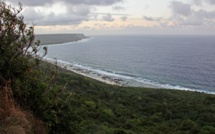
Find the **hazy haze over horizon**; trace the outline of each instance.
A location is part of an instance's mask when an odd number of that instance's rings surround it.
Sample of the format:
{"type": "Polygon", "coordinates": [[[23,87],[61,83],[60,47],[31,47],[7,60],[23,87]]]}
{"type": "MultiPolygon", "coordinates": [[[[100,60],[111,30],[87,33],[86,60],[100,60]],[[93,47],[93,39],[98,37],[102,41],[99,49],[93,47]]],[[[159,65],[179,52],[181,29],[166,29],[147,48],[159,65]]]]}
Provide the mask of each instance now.
{"type": "Polygon", "coordinates": [[[84,33],[88,35],[117,34],[181,34],[215,35],[215,0],[164,0],[160,1],[154,0],[87,0],[39,0],[35,1],[23,0],[3,0],[15,6],[19,2],[23,4],[24,9],[22,13],[25,17],[25,21],[29,24],[35,24],[35,30],[36,34],[61,33],[84,33]]]}

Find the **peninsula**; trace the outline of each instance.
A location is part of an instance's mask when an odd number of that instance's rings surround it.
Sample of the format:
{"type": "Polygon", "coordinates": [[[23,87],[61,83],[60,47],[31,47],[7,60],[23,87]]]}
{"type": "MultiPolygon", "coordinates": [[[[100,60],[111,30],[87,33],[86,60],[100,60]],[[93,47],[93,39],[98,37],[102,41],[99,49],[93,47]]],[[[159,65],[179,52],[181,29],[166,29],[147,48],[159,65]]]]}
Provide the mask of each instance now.
{"type": "Polygon", "coordinates": [[[73,42],[81,40],[87,38],[89,38],[84,35],[85,34],[39,34],[35,36],[36,40],[40,40],[41,41],[41,45],[45,45],[58,44],[69,42],[73,42]]]}

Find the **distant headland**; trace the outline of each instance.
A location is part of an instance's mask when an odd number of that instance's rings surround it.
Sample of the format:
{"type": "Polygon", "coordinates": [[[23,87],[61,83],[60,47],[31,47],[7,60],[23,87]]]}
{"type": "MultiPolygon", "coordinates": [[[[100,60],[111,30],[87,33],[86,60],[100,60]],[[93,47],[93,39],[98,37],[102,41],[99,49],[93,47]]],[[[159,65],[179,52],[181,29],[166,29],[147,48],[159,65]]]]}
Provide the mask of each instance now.
{"type": "Polygon", "coordinates": [[[87,37],[83,34],[37,34],[39,35],[35,35],[36,40],[40,40],[42,42],[39,44],[44,45],[57,44],[69,42],[73,42],[81,40],[86,38],[90,38],[88,37],[87,37]]]}

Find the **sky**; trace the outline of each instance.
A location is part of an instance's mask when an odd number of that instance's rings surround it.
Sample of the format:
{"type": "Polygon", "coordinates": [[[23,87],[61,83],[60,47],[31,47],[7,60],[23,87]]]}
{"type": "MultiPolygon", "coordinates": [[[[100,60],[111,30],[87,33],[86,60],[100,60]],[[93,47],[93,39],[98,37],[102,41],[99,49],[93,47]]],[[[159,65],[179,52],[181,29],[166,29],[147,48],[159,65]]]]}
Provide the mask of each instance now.
{"type": "Polygon", "coordinates": [[[6,3],[17,6],[19,1],[23,6],[23,11],[20,13],[24,16],[26,24],[34,25],[36,34],[65,33],[83,33],[87,35],[122,35],[126,34],[137,35],[142,34],[146,35],[163,34],[185,35],[189,34],[200,35],[215,35],[215,0],[18,0],[4,0],[6,3]]]}

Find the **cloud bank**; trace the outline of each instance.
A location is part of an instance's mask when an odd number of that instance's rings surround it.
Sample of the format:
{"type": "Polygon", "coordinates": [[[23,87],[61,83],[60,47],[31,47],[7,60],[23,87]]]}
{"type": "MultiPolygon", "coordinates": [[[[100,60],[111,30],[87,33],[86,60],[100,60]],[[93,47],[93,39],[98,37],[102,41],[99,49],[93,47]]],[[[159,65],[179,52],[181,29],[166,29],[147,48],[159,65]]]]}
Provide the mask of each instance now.
{"type": "MultiPolygon", "coordinates": [[[[109,30],[111,26],[114,26],[113,30],[120,29],[126,29],[122,33],[124,34],[126,30],[129,34],[132,30],[135,34],[135,31],[140,33],[145,30],[147,32],[155,31],[156,33],[164,31],[179,31],[183,29],[190,29],[186,31],[187,33],[191,29],[201,29],[202,32],[205,29],[210,30],[215,29],[215,0],[192,0],[188,1],[176,0],[170,0],[166,1],[165,6],[158,9],[154,9],[148,13],[146,10],[152,9],[153,5],[149,4],[156,4],[160,2],[147,2],[143,0],[138,1],[143,4],[141,10],[136,7],[140,4],[136,1],[128,0],[19,0],[23,5],[24,9],[22,13],[25,18],[25,21],[29,24],[34,24],[42,29],[42,27],[48,27],[53,29],[57,27],[61,30],[62,27],[66,28],[70,27],[74,28],[71,31],[75,29],[82,28],[82,30],[86,30],[93,29],[93,31],[100,29],[102,32],[105,28],[109,30]],[[167,8],[167,13],[163,15],[159,15],[159,11],[163,12],[162,8],[167,8]],[[129,4],[127,3],[132,2],[129,4]]],[[[18,0],[4,0],[14,5],[18,4],[18,0]]]]}
{"type": "MultiPolygon", "coordinates": [[[[171,1],[170,7],[172,10],[172,18],[171,18],[174,22],[175,24],[182,25],[194,26],[207,25],[210,23],[214,23],[215,21],[215,10],[209,11],[200,8],[199,10],[194,9],[192,5],[191,4],[187,4],[180,1],[173,1],[172,3],[171,1]]],[[[194,3],[201,7],[202,3],[215,4],[215,1],[213,0],[194,0],[194,3]]]]}
{"type": "Polygon", "coordinates": [[[103,16],[103,20],[110,22],[114,21],[114,20],[111,14],[109,13],[103,16]]]}
{"type": "Polygon", "coordinates": [[[172,1],[170,7],[173,11],[175,13],[180,15],[187,16],[191,14],[191,8],[189,4],[186,4],[182,2],[178,1],[172,1]]]}
{"type": "MultiPolygon", "coordinates": [[[[28,0],[22,0],[18,1],[24,6],[24,11],[21,13],[24,15],[26,23],[34,23],[38,26],[55,25],[76,25],[81,23],[84,21],[88,21],[91,17],[92,19],[91,13],[97,8],[95,7],[104,6],[110,6],[120,2],[122,2],[122,0],[32,0],[34,1],[28,0]],[[58,9],[62,9],[60,10],[64,9],[63,13],[59,13],[58,9]],[[56,5],[60,5],[61,6],[57,9],[53,7],[56,5]]],[[[103,20],[108,21],[114,21],[114,20],[111,14],[107,14],[103,16],[103,20]]],[[[5,0],[8,2],[12,4],[16,5],[18,4],[17,0],[5,0]]]]}
{"type": "MultiPolygon", "coordinates": [[[[26,6],[43,6],[47,4],[51,4],[51,5],[57,2],[65,2],[66,4],[81,5],[79,4],[90,5],[101,5],[105,6],[107,5],[111,5],[115,3],[121,2],[123,0],[19,0],[19,2],[26,6]]],[[[16,0],[6,0],[9,2],[17,4],[18,1],[16,0]]]]}

